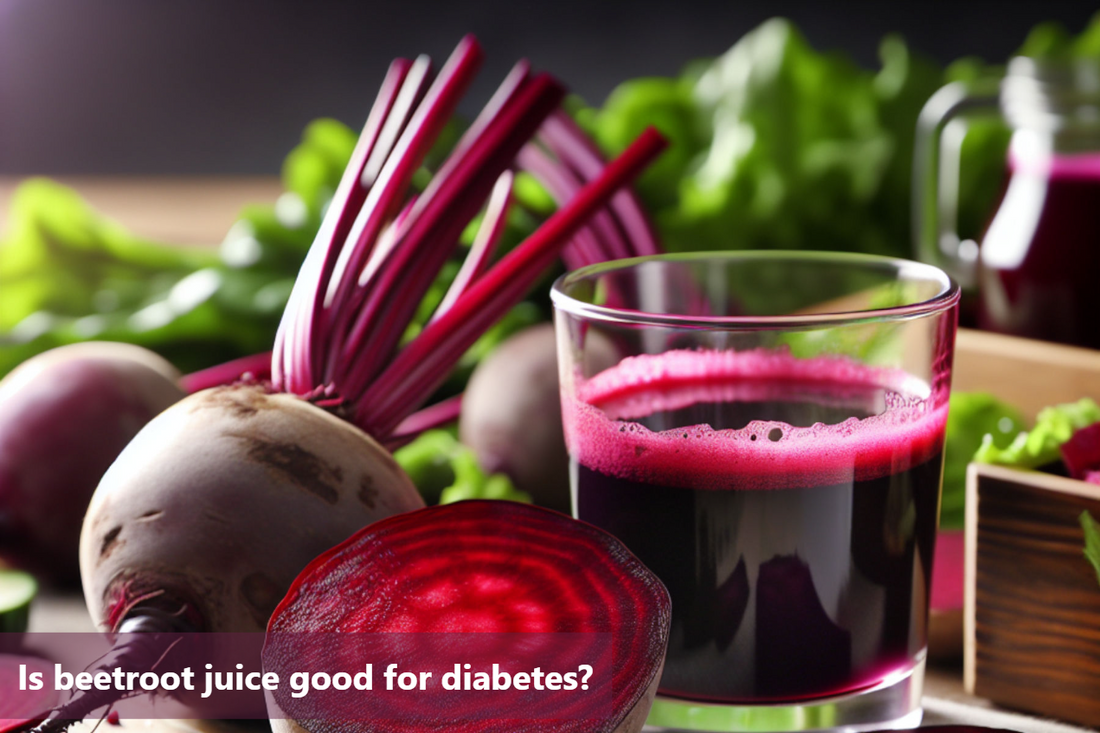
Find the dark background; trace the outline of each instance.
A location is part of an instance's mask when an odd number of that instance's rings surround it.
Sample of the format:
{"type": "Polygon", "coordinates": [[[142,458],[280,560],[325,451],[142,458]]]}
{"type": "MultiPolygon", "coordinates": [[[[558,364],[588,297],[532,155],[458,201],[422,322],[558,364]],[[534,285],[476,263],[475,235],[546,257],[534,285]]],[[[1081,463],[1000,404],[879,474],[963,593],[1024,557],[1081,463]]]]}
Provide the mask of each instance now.
{"type": "Polygon", "coordinates": [[[600,103],[618,81],[632,76],[676,73],[686,61],[723,52],[744,33],[774,14],[792,18],[817,49],[844,49],[864,66],[875,67],[878,41],[886,32],[901,32],[913,47],[944,63],[968,53],[1003,62],[1039,20],[1058,19],[1077,32],[1097,8],[1096,3],[1065,0],[1037,2],[827,2],[680,0],[515,0],[389,0],[385,1],[285,0],[0,0],[0,173],[274,173],[310,118],[329,116],[360,126],[390,59],[425,52],[441,61],[465,31],[477,33],[489,55],[469,104],[483,100],[515,60],[526,55],[538,67],[552,72],[590,102],[600,103]]]}

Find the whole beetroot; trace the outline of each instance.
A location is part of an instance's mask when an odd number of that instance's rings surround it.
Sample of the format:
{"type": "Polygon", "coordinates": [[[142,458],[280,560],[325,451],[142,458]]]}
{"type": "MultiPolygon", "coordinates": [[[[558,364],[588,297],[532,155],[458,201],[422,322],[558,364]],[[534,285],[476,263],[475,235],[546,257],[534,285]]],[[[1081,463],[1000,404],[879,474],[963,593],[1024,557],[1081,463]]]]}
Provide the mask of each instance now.
{"type": "Polygon", "coordinates": [[[0,558],[54,583],[71,584],[79,578],[78,543],[85,510],[102,474],[148,421],[186,394],[177,384],[180,374],[165,360],[144,348],[122,343],[92,342],[55,348],[23,363],[0,381],[0,558]]]}
{"type": "MultiPolygon", "coordinates": [[[[474,451],[485,473],[503,473],[509,476],[518,489],[531,495],[535,503],[566,513],[570,512],[569,462],[563,438],[555,331],[552,324],[538,324],[516,334],[503,343],[476,368],[464,394],[459,426],[460,439],[474,451]]],[[[594,338],[586,357],[586,368],[597,372],[616,363],[614,346],[606,341],[594,338]]]]}
{"type": "Polygon", "coordinates": [[[314,557],[377,519],[423,507],[421,496],[387,451],[360,429],[293,395],[266,393],[261,387],[235,386],[210,389],[186,398],[147,424],[105,474],[88,510],[79,550],[88,609],[101,628],[114,629],[136,603],[158,593],[157,604],[169,609],[187,607],[199,629],[238,632],[263,631],[269,616],[298,572],[314,557]]]}
{"type": "Polygon", "coordinates": [[[473,449],[485,473],[503,473],[509,476],[517,488],[530,494],[537,504],[565,512],[570,511],[569,474],[568,460],[563,437],[556,354],[556,343],[553,324],[540,324],[521,331],[508,339],[477,366],[464,393],[459,429],[460,440],[473,449]]]}

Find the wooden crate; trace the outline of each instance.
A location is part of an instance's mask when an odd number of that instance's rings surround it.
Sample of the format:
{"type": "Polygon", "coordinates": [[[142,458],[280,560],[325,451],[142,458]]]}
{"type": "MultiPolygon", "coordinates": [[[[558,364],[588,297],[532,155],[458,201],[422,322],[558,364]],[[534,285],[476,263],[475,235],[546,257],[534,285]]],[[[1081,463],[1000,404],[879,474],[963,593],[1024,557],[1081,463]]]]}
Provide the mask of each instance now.
{"type": "Polygon", "coordinates": [[[1029,418],[1033,418],[1041,408],[1090,396],[1100,402],[1100,351],[1060,345],[960,328],[957,339],[952,388],[957,391],[982,391],[989,392],[1020,409],[1029,418]]]}
{"type": "MultiPolygon", "coordinates": [[[[1028,419],[1033,419],[1043,407],[1089,396],[1100,400],[1100,352],[965,329],[958,332],[953,378],[953,389],[957,391],[980,391],[989,392],[1020,409],[1028,419]]],[[[931,608],[929,620],[929,655],[932,660],[948,661],[963,658],[964,616],[962,607],[931,608]]],[[[963,559],[953,553],[940,559],[960,563],[963,559]]]]}
{"type": "MultiPolygon", "coordinates": [[[[967,691],[1001,705],[1100,728],[1100,581],[1083,554],[1084,538],[1078,516],[1087,509],[1100,521],[1100,486],[1038,472],[971,464],[968,477],[964,627],[964,681],[967,691]]],[[[957,342],[953,390],[985,390],[1018,407],[1031,419],[1044,407],[1089,396],[1100,401],[1100,352],[961,329],[957,342]]]]}
{"type": "Polygon", "coordinates": [[[1100,486],[1051,475],[996,466],[971,464],[968,477],[964,678],[966,691],[1008,707],[1100,728],[1100,582],[1094,569],[1084,556],[1084,535],[1078,519],[1085,509],[1100,521],[1100,486]]]}

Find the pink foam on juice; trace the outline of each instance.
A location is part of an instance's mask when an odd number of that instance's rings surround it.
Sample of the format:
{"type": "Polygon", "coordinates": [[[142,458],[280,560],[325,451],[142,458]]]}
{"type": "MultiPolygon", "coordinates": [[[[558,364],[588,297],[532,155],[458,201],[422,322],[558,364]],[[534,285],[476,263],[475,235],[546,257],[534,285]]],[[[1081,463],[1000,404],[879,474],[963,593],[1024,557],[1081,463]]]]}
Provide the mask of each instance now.
{"type": "Polygon", "coordinates": [[[587,380],[577,379],[576,398],[562,400],[566,443],[572,458],[590,469],[629,480],[685,488],[717,490],[806,488],[869,480],[903,472],[934,457],[942,450],[947,411],[947,388],[932,390],[926,383],[898,370],[869,367],[841,357],[795,358],[785,351],[759,349],[746,351],[676,351],[631,357],[587,380]],[[777,421],[754,421],[740,429],[716,430],[705,424],[655,432],[632,420],[697,402],[751,401],[760,395],[783,398],[775,385],[785,383],[846,390],[855,387],[882,388],[886,394],[885,410],[880,414],[831,425],[796,427],[777,421]]]}

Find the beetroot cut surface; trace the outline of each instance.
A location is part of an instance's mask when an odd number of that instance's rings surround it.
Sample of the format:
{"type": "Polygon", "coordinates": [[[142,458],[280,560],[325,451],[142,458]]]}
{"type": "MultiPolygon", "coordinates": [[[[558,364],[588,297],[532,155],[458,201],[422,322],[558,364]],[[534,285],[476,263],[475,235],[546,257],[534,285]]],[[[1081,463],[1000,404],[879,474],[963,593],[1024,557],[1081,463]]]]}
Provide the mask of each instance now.
{"type": "MultiPolygon", "coordinates": [[[[654,574],[610,534],[559,513],[529,505],[504,501],[466,501],[398,515],[375,523],[318,558],[300,574],[269,622],[268,634],[320,632],[540,633],[611,635],[611,716],[604,721],[523,721],[523,710],[512,720],[471,720],[447,725],[450,731],[496,731],[504,721],[510,731],[538,730],[542,733],[579,730],[589,733],[640,730],[662,668],[668,638],[671,606],[667,591],[654,574]]],[[[363,720],[354,723],[312,720],[295,723],[313,733],[339,730],[386,733],[416,729],[416,725],[390,720],[363,720]]]]}

